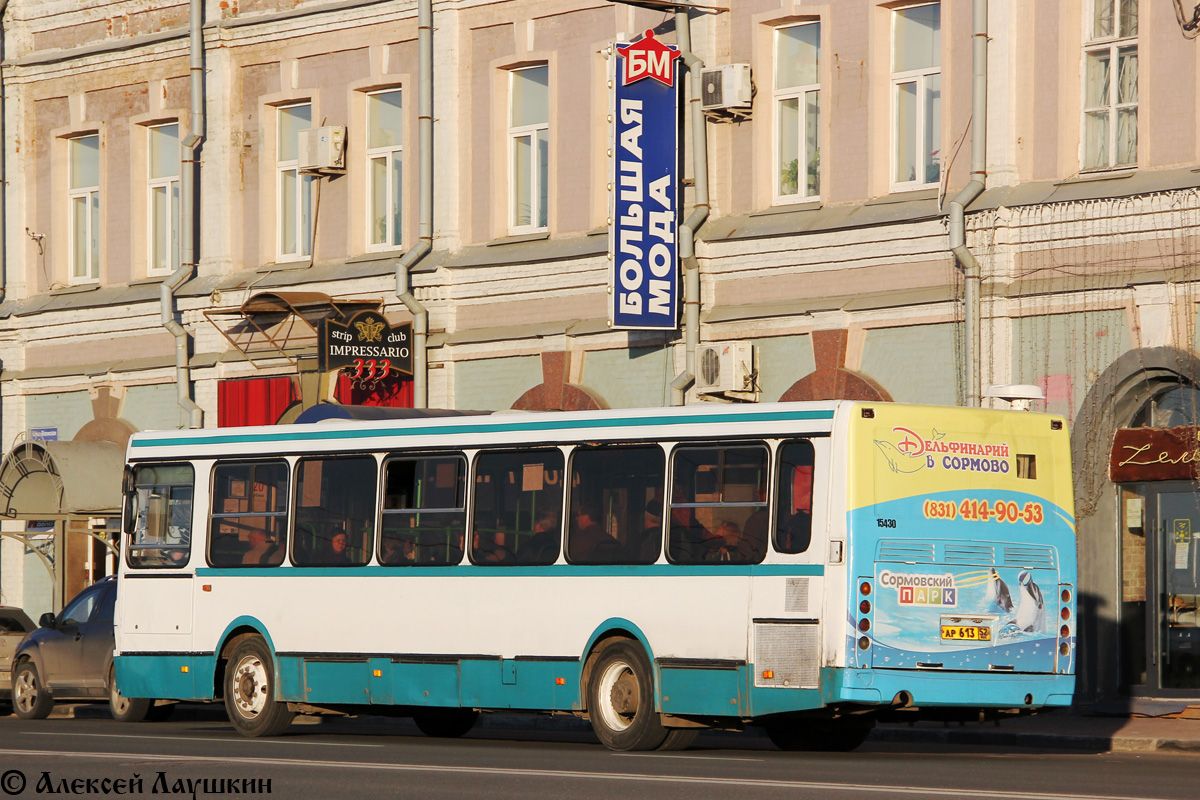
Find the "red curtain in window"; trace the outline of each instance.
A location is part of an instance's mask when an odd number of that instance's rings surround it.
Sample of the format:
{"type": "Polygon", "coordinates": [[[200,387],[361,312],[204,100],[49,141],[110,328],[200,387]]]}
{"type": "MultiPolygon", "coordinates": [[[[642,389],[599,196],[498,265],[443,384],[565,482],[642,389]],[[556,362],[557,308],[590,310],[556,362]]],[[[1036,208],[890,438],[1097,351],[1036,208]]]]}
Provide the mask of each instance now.
{"type": "Polygon", "coordinates": [[[218,388],[218,427],[225,427],[251,425],[274,425],[289,407],[299,401],[300,397],[295,378],[291,376],[220,381],[218,388]]]}
{"type": "Polygon", "coordinates": [[[413,408],[413,383],[411,379],[390,378],[380,381],[371,389],[353,387],[349,378],[344,373],[339,373],[335,394],[337,401],[344,405],[354,405],[405,408],[413,408]]]}

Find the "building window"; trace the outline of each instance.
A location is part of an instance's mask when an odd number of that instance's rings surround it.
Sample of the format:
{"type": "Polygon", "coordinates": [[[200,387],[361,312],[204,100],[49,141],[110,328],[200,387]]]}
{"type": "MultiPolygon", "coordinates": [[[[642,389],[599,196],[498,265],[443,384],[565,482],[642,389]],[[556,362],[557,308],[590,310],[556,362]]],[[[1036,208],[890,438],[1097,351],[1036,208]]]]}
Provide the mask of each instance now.
{"type": "Polygon", "coordinates": [[[512,233],[530,232],[547,229],[548,224],[548,148],[549,116],[548,65],[541,65],[510,71],[509,168],[511,193],[509,225],[512,233]]]}
{"type": "Polygon", "coordinates": [[[776,29],[775,36],[774,106],[776,114],[776,176],[775,193],[778,200],[814,198],[819,194],[819,79],[818,75],[819,57],[820,23],[813,22],[776,29]]]}
{"type": "Polygon", "coordinates": [[[177,123],[152,126],[147,129],[148,141],[148,177],[150,218],[149,273],[161,273],[172,272],[180,266],[179,246],[180,158],[179,127],[177,123]]]}
{"type": "Polygon", "coordinates": [[[100,235],[100,170],[99,135],[93,134],[68,140],[70,225],[71,232],[70,273],[73,282],[98,280],[100,259],[99,239],[100,235]]]}
{"type": "Polygon", "coordinates": [[[304,103],[277,108],[277,153],[279,229],[278,251],[280,260],[296,260],[311,256],[313,176],[298,173],[299,132],[311,127],[311,104],[304,103]]]}
{"type": "Polygon", "coordinates": [[[1138,56],[1137,49],[1138,19],[1138,0],[1094,0],[1089,39],[1085,47],[1084,155],[1083,169],[1106,169],[1137,164],[1137,147],[1138,56]]]}
{"type": "Polygon", "coordinates": [[[367,94],[368,141],[367,145],[370,221],[369,241],[372,249],[381,249],[400,246],[402,239],[402,174],[403,166],[402,151],[403,137],[402,92],[398,89],[367,94]]]}
{"type": "Polygon", "coordinates": [[[940,178],[940,5],[933,3],[896,9],[892,16],[892,67],[893,189],[907,189],[937,184],[940,178]]]}

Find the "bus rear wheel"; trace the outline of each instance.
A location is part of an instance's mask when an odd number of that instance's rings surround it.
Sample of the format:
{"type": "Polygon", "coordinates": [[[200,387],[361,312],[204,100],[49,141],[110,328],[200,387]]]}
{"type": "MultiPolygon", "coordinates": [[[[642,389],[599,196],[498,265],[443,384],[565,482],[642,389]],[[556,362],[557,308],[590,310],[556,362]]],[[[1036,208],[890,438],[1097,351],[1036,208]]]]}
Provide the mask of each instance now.
{"type": "Polygon", "coordinates": [[[413,721],[421,732],[427,736],[437,738],[457,738],[463,736],[471,730],[479,717],[479,713],[473,709],[451,708],[439,708],[418,711],[413,713],[413,721]]]}
{"type": "Polygon", "coordinates": [[[865,742],[874,726],[873,720],[844,719],[834,720],[816,720],[795,719],[787,721],[774,722],[764,727],[769,739],[782,750],[789,751],[846,752],[856,749],[865,742]]]}
{"type": "Polygon", "coordinates": [[[250,737],[278,736],[289,727],[295,715],[286,705],[275,698],[275,678],[273,660],[264,639],[257,636],[250,636],[236,643],[229,652],[224,681],[224,700],[228,717],[240,734],[250,737]]]}
{"type": "Polygon", "coordinates": [[[587,699],[590,722],[597,737],[609,749],[620,751],[654,750],[665,743],[670,731],[662,725],[654,706],[652,670],[648,658],[638,645],[628,640],[620,640],[611,644],[600,652],[593,666],[588,683],[587,699]]]}

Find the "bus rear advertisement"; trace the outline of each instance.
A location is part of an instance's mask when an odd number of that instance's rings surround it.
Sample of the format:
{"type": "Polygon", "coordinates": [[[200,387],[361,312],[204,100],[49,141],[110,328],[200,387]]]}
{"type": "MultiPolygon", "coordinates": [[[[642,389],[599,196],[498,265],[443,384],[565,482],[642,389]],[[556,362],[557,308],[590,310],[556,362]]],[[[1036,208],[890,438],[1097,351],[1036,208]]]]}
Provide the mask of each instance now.
{"type": "Polygon", "coordinates": [[[760,726],[785,749],[853,749],[880,719],[990,715],[1069,705],[1074,688],[1076,554],[1068,432],[1061,417],[1023,412],[831,401],[586,412],[444,416],[134,434],[129,444],[116,628],[116,683],[125,697],[223,702],[236,729],[249,736],[280,734],[299,713],[408,715],[430,736],[461,736],[483,712],[570,713],[588,719],[601,743],[618,751],[685,748],[702,728],[760,726]]]}

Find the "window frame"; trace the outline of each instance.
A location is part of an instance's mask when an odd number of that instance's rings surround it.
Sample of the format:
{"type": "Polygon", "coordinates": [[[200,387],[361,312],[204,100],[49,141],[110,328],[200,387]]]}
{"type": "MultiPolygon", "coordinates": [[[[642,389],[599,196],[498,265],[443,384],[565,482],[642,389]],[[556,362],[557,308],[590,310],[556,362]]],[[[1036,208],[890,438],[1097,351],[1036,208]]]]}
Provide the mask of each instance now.
{"type": "MultiPolygon", "coordinates": [[[[288,518],[286,527],[287,539],[284,545],[288,561],[295,567],[322,569],[360,568],[372,563],[379,534],[380,512],[380,464],[372,453],[309,452],[299,456],[292,462],[289,480],[288,518]],[[351,461],[370,464],[369,471],[375,482],[369,493],[370,507],[367,517],[370,529],[362,535],[360,544],[351,544],[353,533],[348,524],[342,524],[341,530],[331,534],[329,542],[339,534],[345,538],[346,561],[337,561],[320,557],[316,549],[307,553],[301,552],[299,535],[297,529],[300,524],[312,525],[317,515],[302,513],[301,509],[310,507],[301,505],[305,487],[301,483],[306,477],[306,464],[321,462],[321,473],[335,463],[351,461]],[[360,560],[351,560],[350,553],[356,550],[360,555],[360,560]]],[[[324,508],[325,495],[322,493],[315,508],[324,508]]],[[[331,516],[338,517],[347,509],[344,505],[331,516]]],[[[317,478],[319,491],[323,486],[324,481],[322,476],[317,478]]],[[[357,522],[346,516],[342,523],[357,522]]]]}
{"type": "Polygon", "coordinates": [[[1137,114],[1140,94],[1138,81],[1134,85],[1134,101],[1121,103],[1119,99],[1121,53],[1132,50],[1135,59],[1139,59],[1140,2],[1134,17],[1134,33],[1125,35],[1121,28],[1122,20],[1121,5],[1128,0],[1091,0],[1089,7],[1092,13],[1084,17],[1085,28],[1081,70],[1081,103],[1080,172],[1100,172],[1136,168],[1138,164],[1137,114]],[[1107,54],[1109,61],[1107,95],[1108,103],[1092,106],[1088,104],[1089,61],[1098,54],[1107,54]],[[1107,111],[1106,164],[1089,165],[1092,155],[1089,151],[1088,123],[1089,117],[1107,111]],[[1134,128],[1133,161],[1118,162],[1118,140],[1121,112],[1133,111],[1134,128]],[[1106,36],[1095,36],[1096,6],[1102,2],[1112,3],[1113,13],[1113,34],[1106,36]]]}
{"type": "Polygon", "coordinates": [[[812,19],[778,26],[772,29],[772,111],[773,115],[772,134],[772,195],[774,204],[783,204],[819,201],[821,197],[821,173],[820,164],[821,142],[820,122],[821,112],[821,19],[812,19]],[[817,45],[816,84],[798,84],[784,88],[776,88],[777,72],[780,63],[779,44],[781,31],[811,25],[817,26],[817,45]],[[783,143],[781,134],[782,104],[789,100],[796,100],[798,109],[796,149],[806,168],[801,172],[798,164],[796,182],[797,192],[792,194],[781,193],[782,164],[781,151],[783,143]],[[809,125],[807,99],[809,93],[816,94],[816,133],[810,154],[807,133],[809,125]],[[811,194],[807,193],[807,165],[814,157],[817,161],[816,175],[817,191],[811,194]]]}
{"type": "MultiPolygon", "coordinates": [[[[774,463],[777,457],[770,443],[763,439],[746,439],[705,442],[682,442],[671,448],[667,463],[667,474],[669,485],[664,520],[664,551],[668,562],[675,565],[689,566],[719,564],[742,566],[762,563],[771,549],[771,507],[774,463]],[[732,450],[758,450],[764,453],[762,485],[763,498],[761,502],[679,501],[675,499],[680,487],[676,486],[677,466],[676,461],[680,453],[692,451],[717,451],[721,453],[718,458],[720,469],[719,477],[723,478],[726,467],[724,452],[732,450]],[[697,524],[710,535],[705,539],[710,554],[722,548],[715,530],[706,528],[695,515],[697,509],[739,509],[757,507],[757,511],[751,511],[746,519],[761,511],[765,516],[766,524],[762,532],[762,547],[748,559],[711,560],[707,558],[681,558],[676,552],[674,509],[686,509],[694,521],[684,528],[697,524]]],[[[691,542],[692,547],[702,543],[691,542]]]]}
{"type": "Polygon", "coordinates": [[[314,234],[315,216],[315,176],[300,174],[298,154],[299,142],[297,137],[295,158],[282,159],[283,149],[283,113],[292,109],[306,107],[309,111],[308,128],[312,128],[313,104],[311,99],[275,105],[275,154],[276,262],[281,263],[311,260],[314,234]],[[294,206],[294,217],[291,221],[294,228],[294,250],[289,252],[285,234],[285,178],[286,174],[295,174],[295,196],[291,199],[294,206]]]}
{"type": "Polygon", "coordinates": [[[940,158],[942,149],[941,134],[941,95],[940,80],[942,76],[941,29],[940,0],[932,2],[919,2],[890,8],[889,55],[889,183],[892,192],[915,191],[940,185],[944,170],[940,158]],[[925,122],[928,111],[925,100],[929,78],[939,78],[939,92],[937,128],[938,154],[938,177],[932,181],[922,180],[915,176],[911,181],[898,181],[896,176],[899,165],[897,156],[900,142],[899,117],[899,86],[910,83],[914,84],[916,101],[912,134],[915,148],[916,172],[925,168],[921,153],[929,134],[925,122]],[[901,12],[936,5],[939,9],[938,31],[939,35],[939,49],[936,66],[905,70],[895,70],[897,21],[901,12]]]}
{"type": "Polygon", "coordinates": [[[90,132],[66,137],[67,151],[67,188],[68,194],[67,215],[70,243],[68,250],[68,268],[69,284],[99,283],[102,245],[101,236],[103,227],[101,198],[102,178],[102,144],[99,132],[90,132]],[[94,139],[96,143],[95,158],[96,183],[83,186],[75,186],[74,150],[83,140],[94,139]],[[85,215],[83,232],[78,231],[75,210],[76,200],[84,200],[85,215]],[[76,241],[81,232],[87,245],[83,250],[86,254],[86,261],[81,271],[76,255],[78,249],[76,241]]]}
{"type": "MultiPolygon", "coordinates": [[[[432,567],[456,566],[461,564],[468,548],[468,534],[470,527],[471,461],[463,451],[419,453],[392,453],[383,459],[379,483],[379,514],[376,559],[380,566],[392,568],[432,567]],[[399,515],[418,514],[462,514],[462,534],[459,544],[458,558],[445,563],[413,561],[393,562],[384,560],[386,521],[389,515],[399,515]],[[422,462],[432,460],[455,460],[459,464],[462,483],[461,507],[402,508],[388,508],[387,493],[388,470],[391,464],[399,462],[422,462]]],[[[447,542],[448,552],[451,545],[447,542]]]]}
{"type": "Polygon", "coordinates": [[[178,119],[145,126],[147,167],[146,171],[147,181],[147,276],[170,275],[181,266],[180,244],[181,230],[181,184],[182,162],[177,160],[175,175],[169,176],[153,177],[154,158],[153,131],[172,126],[176,128],[175,142],[179,145],[181,127],[178,119]],[[155,192],[159,189],[165,189],[168,205],[166,231],[167,266],[161,267],[156,264],[156,235],[159,224],[156,215],[155,192]]]}
{"type": "Polygon", "coordinates": [[[508,228],[510,235],[519,235],[545,232],[549,230],[549,208],[550,204],[549,189],[550,172],[549,167],[551,101],[550,74],[550,63],[544,62],[509,69],[506,76],[508,92],[506,122],[506,150],[508,185],[508,228]],[[518,73],[543,68],[547,75],[547,121],[522,125],[513,125],[515,95],[513,83],[518,73]],[[516,141],[526,137],[530,139],[529,212],[529,224],[518,224],[516,141]],[[543,131],[546,136],[546,164],[541,163],[537,135],[543,131]],[[545,208],[540,207],[544,180],[545,186],[545,208]],[[537,224],[544,215],[546,224],[537,224]]]}
{"type": "Polygon", "coordinates": [[[365,142],[366,196],[367,248],[369,252],[389,251],[404,248],[403,226],[404,160],[404,127],[400,125],[400,144],[370,147],[372,127],[372,97],[392,93],[400,94],[400,113],[403,119],[404,109],[404,89],[399,86],[365,92],[365,107],[366,137],[365,142]],[[385,161],[384,222],[383,242],[374,242],[374,199],[375,179],[372,167],[374,161],[382,157],[385,161]],[[399,186],[393,184],[397,163],[400,170],[399,186]]]}
{"type": "MultiPolygon", "coordinates": [[[[187,530],[181,532],[178,544],[165,543],[154,545],[138,544],[138,522],[141,518],[140,506],[126,545],[123,548],[126,565],[133,569],[183,568],[190,562],[194,537],[196,501],[196,466],[190,461],[158,463],[140,463],[132,465],[133,475],[132,496],[127,496],[125,503],[133,503],[133,497],[138,497],[138,489],[146,487],[166,487],[171,490],[181,487],[188,487],[192,493],[187,530]],[[166,470],[184,467],[191,472],[190,482],[179,482],[161,481],[150,483],[138,483],[138,479],[144,470],[153,469],[166,470]],[[139,563],[146,557],[142,555],[136,563],[133,557],[135,551],[160,551],[164,553],[183,552],[183,558],[177,561],[167,561],[161,564],[139,563]]],[[[165,530],[170,531],[170,511],[174,494],[169,492],[167,496],[168,516],[165,530]]]]}
{"type": "MultiPolygon", "coordinates": [[[[208,499],[208,509],[206,527],[205,559],[208,566],[225,569],[270,569],[277,568],[287,561],[287,556],[290,548],[291,502],[293,475],[292,463],[284,458],[241,459],[233,458],[219,458],[213,461],[209,474],[208,499]],[[283,465],[284,477],[281,483],[285,495],[281,502],[282,511],[263,511],[215,512],[215,506],[217,497],[216,484],[220,468],[232,466],[262,466],[283,465]],[[278,563],[270,564],[214,563],[212,557],[213,547],[217,540],[216,530],[221,520],[232,517],[261,517],[282,518],[282,525],[277,526],[279,538],[275,544],[281,549],[282,557],[278,563]]],[[[247,498],[252,497],[252,487],[247,487],[247,498]]]]}
{"type": "MultiPolygon", "coordinates": [[[[568,494],[559,526],[560,553],[570,565],[600,565],[645,566],[658,562],[664,551],[667,526],[662,514],[664,506],[663,494],[666,483],[669,458],[662,442],[608,442],[599,444],[581,444],[574,447],[567,462],[565,477],[568,494]],[[634,558],[628,542],[620,543],[618,539],[612,540],[621,545],[621,552],[610,551],[607,558],[575,552],[579,531],[576,523],[577,509],[595,503],[593,498],[586,497],[585,492],[574,485],[578,472],[578,460],[596,454],[606,456],[640,451],[653,451],[660,460],[658,464],[661,474],[654,491],[658,498],[658,523],[657,544],[654,559],[634,558]]],[[[644,526],[649,501],[640,500],[628,511],[640,517],[644,526]],[[638,507],[643,511],[637,515],[638,507]]],[[[616,483],[607,483],[604,488],[629,489],[616,483]]],[[[645,545],[644,534],[650,527],[643,527],[641,545],[645,545]]],[[[596,519],[597,524],[605,523],[607,519],[596,519]]],[[[636,533],[636,525],[628,533],[636,533]]]]}
{"type": "MultiPolygon", "coordinates": [[[[520,538],[526,534],[518,525],[509,528],[493,530],[493,535],[501,531],[512,534],[513,540],[502,545],[514,557],[494,559],[488,557],[489,548],[476,546],[477,521],[481,506],[478,485],[481,463],[485,458],[495,456],[518,457],[536,455],[546,455],[559,460],[553,468],[558,470],[558,485],[550,491],[556,492],[559,521],[559,556],[562,550],[563,522],[568,456],[560,446],[535,446],[491,447],[481,449],[472,453],[468,483],[469,498],[465,548],[468,561],[475,566],[489,568],[548,566],[554,562],[539,563],[517,560],[515,554],[520,548],[520,538]]],[[[538,509],[530,508],[530,537],[538,509]]],[[[519,514],[522,509],[519,496],[515,512],[519,514]]],[[[543,462],[543,477],[548,468],[547,462],[543,462]]]]}

